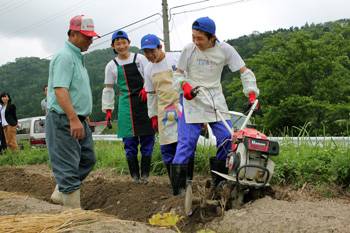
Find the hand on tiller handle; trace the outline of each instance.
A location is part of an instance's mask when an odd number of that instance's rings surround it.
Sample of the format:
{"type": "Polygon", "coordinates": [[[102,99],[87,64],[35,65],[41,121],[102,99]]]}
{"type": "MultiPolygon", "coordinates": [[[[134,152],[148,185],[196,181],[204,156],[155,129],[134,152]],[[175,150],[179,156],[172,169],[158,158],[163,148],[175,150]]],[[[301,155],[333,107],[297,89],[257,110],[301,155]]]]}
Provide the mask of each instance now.
{"type": "Polygon", "coordinates": [[[145,88],[143,88],[139,94],[139,97],[141,97],[141,99],[143,102],[147,102],[147,91],[146,93],[145,88]]]}
{"type": "Polygon", "coordinates": [[[158,118],[159,117],[155,116],[153,117],[152,118],[152,126],[155,132],[158,132],[158,118]]]}
{"type": "Polygon", "coordinates": [[[196,89],[191,87],[188,83],[185,83],[183,86],[184,93],[184,97],[188,100],[192,100],[197,94],[196,89]]]}
{"type": "Polygon", "coordinates": [[[107,127],[110,129],[112,129],[111,120],[112,122],[111,111],[112,110],[106,110],[107,116],[107,120],[106,118],[107,123],[107,127]]]}
{"type": "MultiPolygon", "coordinates": [[[[245,112],[249,111],[252,106],[254,103],[255,100],[256,102],[256,97],[254,92],[251,92],[249,95],[249,101],[248,106],[245,111],[245,112]]],[[[255,113],[261,116],[262,118],[263,116],[263,114],[260,108],[259,104],[259,102],[254,110],[253,114],[255,114],[255,113]]]]}
{"type": "MultiPolygon", "coordinates": [[[[252,91],[249,95],[249,104],[247,105],[251,106],[254,102],[256,99],[255,93],[253,92],[252,91]]],[[[259,107],[259,102],[256,107],[258,111],[259,107]]]]}

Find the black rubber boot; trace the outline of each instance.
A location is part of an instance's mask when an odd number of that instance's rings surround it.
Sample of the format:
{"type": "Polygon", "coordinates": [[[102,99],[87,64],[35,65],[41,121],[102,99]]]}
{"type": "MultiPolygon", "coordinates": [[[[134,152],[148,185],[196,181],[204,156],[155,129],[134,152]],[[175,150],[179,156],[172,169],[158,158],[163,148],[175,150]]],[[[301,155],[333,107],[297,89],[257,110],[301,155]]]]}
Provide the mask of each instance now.
{"type": "Polygon", "coordinates": [[[187,168],[187,164],[171,164],[170,167],[170,179],[172,187],[173,194],[174,196],[179,195],[184,195],[186,186],[186,178],[187,168]]]}
{"type": "Polygon", "coordinates": [[[194,158],[190,158],[188,164],[187,168],[187,172],[186,181],[191,180],[193,180],[194,164],[194,158]]]}
{"type": "Polygon", "coordinates": [[[134,157],[128,158],[127,159],[128,164],[129,168],[129,171],[132,178],[132,181],[137,182],[139,181],[139,168],[137,156],[134,157]]]}
{"type": "Polygon", "coordinates": [[[169,179],[170,177],[170,163],[165,163],[166,168],[168,173],[169,179]]]}
{"type": "Polygon", "coordinates": [[[141,163],[141,177],[144,179],[148,182],[149,182],[149,177],[151,165],[151,160],[152,156],[142,156],[141,163]]]}
{"type": "MultiPolygon", "coordinates": [[[[210,157],[210,169],[224,174],[228,174],[228,169],[226,166],[226,160],[220,160],[215,157],[210,157]]],[[[211,172],[212,179],[214,186],[220,186],[224,184],[227,180],[221,176],[211,172]]]]}

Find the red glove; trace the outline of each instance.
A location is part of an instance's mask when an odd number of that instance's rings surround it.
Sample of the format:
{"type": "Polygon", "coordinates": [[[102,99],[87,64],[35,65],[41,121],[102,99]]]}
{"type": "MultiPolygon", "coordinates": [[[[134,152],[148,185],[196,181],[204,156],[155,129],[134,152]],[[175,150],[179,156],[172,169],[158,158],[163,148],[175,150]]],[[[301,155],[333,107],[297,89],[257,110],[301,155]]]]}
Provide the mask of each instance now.
{"type": "Polygon", "coordinates": [[[111,110],[106,110],[107,116],[107,120],[106,118],[107,124],[107,126],[110,130],[112,127],[111,123],[112,119],[111,114],[111,110]]]}
{"type": "Polygon", "coordinates": [[[141,97],[141,99],[143,102],[147,102],[147,91],[146,93],[145,88],[143,88],[139,94],[139,97],[141,97]]]}
{"type": "Polygon", "coordinates": [[[191,87],[188,83],[185,83],[183,86],[184,93],[184,97],[188,100],[192,100],[195,96],[194,97],[191,93],[191,90],[195,90],[195,89],[191,87]]]}
{"type": "MultiPolygon", "coordinates": [[[[251,106],[252,102],[256,100],[255,93],[253,92],[252,91],[249,95],[249,104],[247,105],[251,106]]],[[[257,104],[257,109],[259,109],[259,104],[257,104]]]]}
{"type": "Polygon", "coordinates": [[[155,117],[152,117],[152,126],[155,132],[158,132],[158,120],[157,116],[153,116],[155,117]]]}

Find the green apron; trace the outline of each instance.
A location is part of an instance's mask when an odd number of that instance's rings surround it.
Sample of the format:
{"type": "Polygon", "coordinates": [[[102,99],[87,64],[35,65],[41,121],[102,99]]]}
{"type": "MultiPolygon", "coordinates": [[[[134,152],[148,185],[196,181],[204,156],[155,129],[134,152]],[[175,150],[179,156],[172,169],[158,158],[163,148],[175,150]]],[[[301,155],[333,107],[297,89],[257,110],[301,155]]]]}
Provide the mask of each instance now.
{"type": "Polygon", "coordinates": [[[152,127],[152,121],[149,119],[148,114],[147,103],[143,102],[139,96],[139,94],[143,88],[144,81],[143,78],[139,72],[137,66],[135,62],[137,55],[136,53],[134,57],[133,63],[128,64],[124,65],[119,65],[118,62],[114,59],[115,64],[117,65],[118,71],[118,75],[117,84],[119,85],[120,91],[118,111],[118,128],[117,133],[119,138],[126,138],[130,137],[151,135],[155,134],[155,133],[152,127]]]}

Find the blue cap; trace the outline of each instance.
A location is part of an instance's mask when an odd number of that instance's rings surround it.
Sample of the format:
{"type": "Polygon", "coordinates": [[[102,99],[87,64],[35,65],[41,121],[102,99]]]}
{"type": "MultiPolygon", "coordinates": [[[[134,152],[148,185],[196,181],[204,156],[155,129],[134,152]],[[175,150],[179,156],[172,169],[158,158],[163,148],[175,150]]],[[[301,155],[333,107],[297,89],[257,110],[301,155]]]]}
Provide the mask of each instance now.
{"type": "Polygon", "coordinates": [[[194,25],[196,21],[198,24],[198,26],[196,26],[192,25],[192,29],[195,29],[210,33],[211,34],[215,34],[216,29],[215,22],[211,19],[208,17],[201,17],[194,21],[194,25]]]}
{"type": "Polygon", "coordinates": [[[119,30],[115,32],[112,36],[111,44],[112,42],[113,44],[113,41],[117,38],[124,38],[128,40],[129,42],[129,39],[127,33],[121,30],[119,30]]]}
{"type": "Polygon", "coordinates": [[[160,41],[158,37],[157,36],[152,34],[147,34],[149,35],[145,35],[141,40],[141,50],[146,49],[153,49],[157,48],[158,45],[160,45],[160,41]]]}
{"type": "MultiPolygon", "coordinates": [[[[124,38],[128,40],[129,41],[130,41],[127,34],[125,34],[127,33],[121,30],[119,30],[117,31],[114,33],[113,33],[111,42],[113,45],[113,41],[117,38],[124,38]]],[[[115,50],[114,48],[113,50],[115,54],[118,54],[115,50]]]]}
{"type": "MultiPolygon", "coordinates": [[[[193,25],[192,24],[192,29],[200,30],[211,34],[215,34],[216,29],[215,22],[211,19],[208,17],[202,17],[195,20],[193,24],[198,24],[197,26],[193,25]]],[[[216,36],[216,41],[220,42],[217,37],[216,36]]]]}

